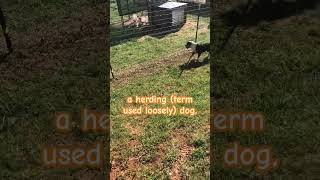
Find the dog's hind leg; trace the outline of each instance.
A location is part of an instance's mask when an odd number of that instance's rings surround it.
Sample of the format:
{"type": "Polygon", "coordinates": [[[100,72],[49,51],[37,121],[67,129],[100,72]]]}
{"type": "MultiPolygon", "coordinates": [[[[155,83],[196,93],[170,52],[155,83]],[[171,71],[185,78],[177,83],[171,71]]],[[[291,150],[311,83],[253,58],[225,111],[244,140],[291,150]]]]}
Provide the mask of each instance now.
{"type": "Polygon", "coordinates": [[[113,71],[111,71],[112,77],[113,80],[115,78],[114,75],[113,71]]]}
{"type": "Polygon", "coordinates": [[[199,62],[199,59],[202,53],[198,53],[198,56],[196,61],[199,62]]]}

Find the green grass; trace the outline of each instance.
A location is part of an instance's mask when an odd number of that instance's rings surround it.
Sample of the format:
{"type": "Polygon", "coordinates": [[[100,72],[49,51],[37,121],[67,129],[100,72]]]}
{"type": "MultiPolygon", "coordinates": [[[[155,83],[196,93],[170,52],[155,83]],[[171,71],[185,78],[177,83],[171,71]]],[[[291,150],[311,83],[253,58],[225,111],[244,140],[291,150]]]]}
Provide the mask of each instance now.
{"type": "MultiPolygon", "coordinates": [[[[92,54],[85,61],[89,63],[68,65],[49,74],[45,71],[39,72],[33,72],[29,79],[24,80],[22,79],[14,81],[10,80],[3,80],[7,83],[1,85],[0,92],[0,115],[1,113],[0,144],[0,175],[2,179],[46,179],[55,174],[66,180],[66,174],[77,173],[78,169],[49,170],[43,167],[40,157],[40,151],[43,146],[55,137],[55,132],[53,124],[55,111],[68,111],[74,113],[76,119],[79,119],[79,111],[84,107],[101,109],[105,108],[106,104],[105,88],[106,84],[106,65],[103,60],[105,59],[103,53],[92,54]]],[[[49,29],[52,24],[63,25],[63,19],[76,17],[80,11],[96,6],[96,1],[70,1],[67,3],[64,1],[32,1],[10,1],[3,3],[2,7],[7,17],[10,32],[21,37],[25,37],[27,31],[34,31],[35,26],[48,26],[49,29]]],[[[75,135],[85,142],[91,142],[95,139],[104,139],[100,136],[93,136],[80,133],[79,126],[75,126],[75,135]]],[[[37,58],[37,52],[28,55],[37,58]]],[[[16,48],[17,53],[22,50],[16,48]]],[[[19,40],[13,39],[14,43],[19,40]]]]}
{"type": "MultiPolygon", "coordinates": [[[[54,134],[54,125],[53,127],[54,113],[57,111],[66,111],[73,112],[76,116],[82,108],[89,107],[102,109],[105,102],[104,89],[100,86],[106,82],[102,77],[105,70],[98,62],[92,62],[91,66],[95,66],[94,70],[87,67],[89,66],[69,67],[54,74],[50,77],[45,76],[33,79],[29,82],[17,82],[16,87],[11,89],[0,89],[1,104],[0,109],[6,124],[0,133],[1,145],[11,149],[1,148],[1,154],[5,156],[0,157],[2,169],[1,172],[6,179],[18,179],[25,176],[29,178],[36,177],[40,177],[46,170],[39,165],[40,149],[54,134]]],[[[85,139],[85,135],[81,135],[85,139]]]]}
{"type": "Polygon", "coordinates": [[[80,12],[89,7],[96,7],[99,1],[95,0],[75,0],[67,1],[59,0],[55,1],[43,0],[14,0],[10,1],[3,2],[3,10],[7,18],[8,23],[8,27],[10,31],[19,32],[24,32],[28,29],[32,28],[32,27],[41,25],[50,24],[50,25],[63,23],[63,20],[80,12]]]}
{"type": "Polygon", "coordinates": [[[121,20],[121,16],[119,16],[119,12],[118,12],[116,0],[111,0],[110,3],[110,21],[111,23],[120,22],[121,20]]]}
{"type": "MultiPolygon", "coordinates": [[[[212,147],[215,151],[215,162],[212,170],[215,178],[219,179],[224,177],[240,179],[246,179],[250,177],[263,176],[252,170],[224,169],[221,162],[223,146],[234,141],[240,141],[243,146],[251,146],[257,144],[271,144],[281,164],[280,168],[266,175],[276,179],[283,177],[287,179],[299,179],[303,177],[310,179],[317,176],[310,170],[317,167],[316,163],[311,162],[307,157],[319,160],[319,113],[319,90],[320,84],[319,77],[314,77],[314,72],[320,72],[319,66],[320,52],[318,47],[320,39],[312,34],[313,29],[319,29],[320,22],[306,15],[300,15],[299,20],[293,19],[283,22],[286,25],[275,25],[274,23],[264,22],[250,29],[238,28],[223,52],[217,55],[213,54],[213,66],[216,71],[212,76],[216,84],[213,88],[215,100],[213,108],[218,111],[239,112],[237,111],[262,112],[266,115],[267,132],[256,135],[235,133],[219,134],[212,134],[212,147]]],[[[214,37],[222,36],[219,29],[214,32],[214,37]]]]}
{"type": "MultiPolygon", "coordinates": [[[[217,73],[212,76],[216,81],[212,88],[217,99],[213,106],[216,110],[235,111],[260,111],[266,114],[268,131],[260,135],[241,134],[213,135],[212,146],[217,150],[215,156],[219,159],[224,145],[230,141],[239,140],[242,145],[271,144],[281,162],[281,168],[269,175],[275,179],[280,176],[291,179],[314,176],[312,169],[319,167],[308,159],[319,159],[319,132],[319,77],[314,77],[313,72],[320,72],[319,65],[320,54],[319,49],[319,23],[307,17],[303,20],[290,22],[284,26],[276,26],[271,23],[264,23],[248,30],[239,28],[223,53],[211,55],[213,66],[217,73]]],[[[162,179],[170,177],[170,172],[179,158],[180,139],[177,133],[182,132],[186,135],[188,145],[194,149],[182,164],[180,171],[183,177],[193,179],[208,179],[209,175],[209,135],[205,127],[208,123],[209,105],[209,66],[204,66],[183,72],[182,77],[178,77],[178,67],[166,68],[152,76],[142,77],[113,90],[111,99],[112,143],[111,150],[120,166],[126,169],[129,157],[140,157],[139,170],[127,172],[127,176],[143,177],[149,179],[162,179]],[[193,97],[199,114],[193,118],[181,116],[173,117],[158,116],[128,117],[121,115],[121,109],[125,104],[125,98],[129,95],[143,95],[158,94],[169,95],[174,92],[193,97]],[[129,123],[143,133],[138,135],[134,134],[125,126],[129,123]],[[138,141],[136,148],[125,148],[131,141],[138,141]]],[[[40,179],[48,176],[46,169],[39,165],[39,148],[51,138],[54,132],[52,124],[54,111],[62,110],[77,113],[82,107],[103,109],[105,104],[105,65],[102,61],[103,57],[98,55],[89,60],[90,64],[66,67],[52,74],[35,77],[27,81],[12,82],[4,87],[0,87],[0,106],[1,122],[5,122],[0,131],[0,175],[5,179],[40,179]]],[[[9,28],[16,33],[22,33],[34,26],[53,23],[60,24],[64,17],[72,16],[82,9],[94,6],[96,1],[71,1],[67,3],[63,1],[9,1],[4,3],[4,8],[9,20],[9,28]]],[[[126,71],[138,64],[151,63],[178,50],[182,50],[185,41],[194,38],[194,26],[180,34],[172,34],[160,39],[148,37],[141,42],[136,39],[111,47],[111,61],[115,71],[126,71]]],[[[258,175],[251,169],[246,171],[223,169],[220,163],[213,163],[214,174],[218,179],[222,177],[245,179],[258,175]]],[[[85,141],[90,141],[104,137],[80,134],[77,130],[75,134],[85,141]]],[[[62,176],[78,171],[73,169],[50,171],[49,175],[55,173],[62,176]]],[[[111,12],[114,21],[120,20],[114,7],[111,12]]],[[[205,33],[200,36],[200,41],[208,41],[209,35],[205,33]]],[[[206,24],[209,19],[202,19],[201,24],[206,24]]]]}
{"type": "MultiPolygon", "coordinates": [[[[113,91],[111,101],[112,105],[111,116],[113,125],[111,151],[121,153],[121,156],[115,156],[123,168],[128,165],[128,157],[142,156],[140,170],[136,172],[129,172],[128,175],[136,173],[138,177],[144,177],[156,179],[168,177],[171,169],[178,159],[180,144],[174,133],[182,130],[187,136],[188,144],[195,148],[195,155],[188,156],[182,166],[181,173],[186,177],[208,177],[208,134],[203,131],[197,132],[208,123],[209,101],[209,65],[199,68],[184,72],[180,80],[178,77],[179,71],[178,67],[171,67],[151,76],[139,78],[113,91]],[[164,91],[166,87],[165,94],[168,95],[173,92],[192,96],[199,114],[194,118],[180,116],[171,118],[160,116],[149,117],[142,120],[129,118],[119,114],[124,104],[124,99],[128,94],[147,95],[151,93],[158,94],[164,91]],[[124,126],[129,123],[141,128],[143,133],[138,136],[131,133],[129,129],[124,126]],[[136,139],[142,145],[137,149],[119,148],[131,142],[136,139]],[[164,169],[159,169],[151,164],[161,155],[159,162],[164,169]],[[196,158],[198,163],[194,165],[193,158],[196,158]],[[161,151],[165,153],[162,158],[161,151]],[[165,147],[162,150],[161,143],[165,147]]],[[[46,178],[54,174],[64,178],[69,174],[77,173],[78,169],[48,170],[41,166],[39,154],[42,145],[46,144],[55,135],[52,123],[54,116],[54,112],[62,110],[77,114],[81,108],[86,107],[103,109],[106,103],[105,88],[106,66],[102,61],[104,57],[97,55],[87,60],[89,64],[82,64],[65,67],[49,75],[45,73],[25,81],[12,82],[0,89],[0,111],[6,124],[1,130],[0,137],[0,153],[4,156],[0,158],[1,175],[6,179],[18,179],[22,177],[28,179],[37,179],[46,178]]],[[[6,13],[9,19],[9,25],[11,32],[19,34],[32,29],[38,25],[62,24],[65,17],[72,17],[82,10],[95,6],[94,1],[80,1],[67,3],[60,1],[15,1],[5,3],[6,13]],[[24,8],[21,12],[13,11],[24,8]]],[[[143,42],[134,40],[112,47],[111,61],[115,71],[125,71],[138,64],[151,63],[178,50],[183,50],[185,41],[194,38],[194,26],[179,34],[170,34],[160,39],[149,37],[143,42]],[[123,52],[135,52],[143,47],[146,52],[137,55],[123,52]]],[[[74,135],[83,141],[91,142],[95,139],[103,139],[103,136],[98,136],[82,134],[77,125],[74,135]]],[[[208,41],[209,33],[204,33],[199,36],[200,41],[208,41]]],[[[201,23],[205,28],[209,19],[202,18],[201,23]]],[[[115,10],[110,13],[116,14],[115,10]]]]}
{"type": "MultiPolygon", "coordinates": [[[[153,167],[152,163],[154,163],[158,156],[159,150],[159,145],[163,143],[167,144],[174,132],[182,130],[185,134],[193,134],[208,123],[209,94],[209,67],[207,66],[185,73],[182,78],[178,78],[171,76],[165,71],[159,74],[155,74],[152,76],[138,79],[123,87],[116,89],[112,92],[111,111],[111,117],[113,124],[111,140],[112,139],[111,153],[117,154],[120,150],[121,154],[121,157],[116,156],[112,157],[118,159],[125,161],[127,160],[132,156],[141,157],[142,164],[143,169],[148,169],[149,174],[143,174],[149,178],[156,178],[156,167],[153,167]],[[193,117],[178,116],[174,117],[156,116],[150,116],[145,118],[137,117],[127,117],[121,113],[122,107],[126,107],[125,97],[131,95],[146,95],[163,93],[163,96],[170,96],[170,93],[178,92],[181,95],[193,96],[195,102],[193,105],[199,113],[197,116],[193,117]],[[136,136],[128,135],[128,131],[122,128],[123,124],[130,123],[135,124],[146,124],[144,127],[140,127],[144,133],[140,136],[136,136]],[[142,149],[135,153],[130,153],[130,150],[121,148],[121,144],[125,144],[132,139],[136,139],[142,143],[142,149]],[[197,89],[198,85],[201,89],[197,89]]],[[[163,170],[160,172],[167,176],[171,166],[175,161],[177,157],[177,145],[169,143],[165,148],[168,153],[164,156],[163,170]]],[[[208,147],[208,134],[202,134],[199,146],[195,147],[198,148],[208,147]]],[[[200,165],[202,169],[197,175],[203,175],[208,171],[208,167],[200,165]]],[[[190,168],[194,168],[192,159],[188,159],[190,168]]],[[[138,177],[142,176],[141,172],[136,172],[138,177]]],[[[204,159],[204,156],[198,157],[198,159],[204,159]]],[[[189,172],[187,174],[190,178],[189,172]]],[[[203,150],[198,151],[203,152],[203,150]]]]}
{"type": "MultiPolygon", "coordinates": [[[[112,47],[111,56],[111,62],[115,69],[119,69],[126,68],[136,65],[140,63],[146,63],[160,57],[170,56],[171,54],[184,50],[184,46],[186,42],[190,40],[194,40],[195,36],[196,22],[191,20],[192,24],[189,28],[183,30],[182,29],[183,33],[180,32],[167,35],[166,37],[160,39],[155,37],[146,36],[144,40],[140,41],[136,39],[133,39],[129,42],[123,43],[112,47]]],[[[208,42],[209,40],[208,32],[199,33],[199,41],[208,42]]],[[[205,24],[207,24],[207,19],[202,19],[204,20],[200,22],[201,28],[206,28],[205,24]]]]}
{"type": "MultiPolygon", "coordinates": [[[[111,96],[111,116],[112,126],[111,133],[111,152],[112,160],[118,163],[117,168],[124,168],[124,175],[118,178],[127,178],[132,177],[152,179],[164,179],[172,176],[171,172],[176,163],[179,161],[181,146],[187,144],[189,148],[193,148],[196,154],[194,158],[191,154],[184,159],[180,166],[180,175],[186,178],[202,177],[208,179],[209,166],[208,153],[209,141],[208,132],[202,130],[208,124],[209,102],[209,66],[205,66],[191,70],[186,70],[180,78],[179,76],[180,72],[179,67],[164,67],[160,72],[156,72],[149,76],[138,76],[125,85],[112,89],[111,96]],[[169,117],[163,116],[139,116],[133,117],[122,115],[122,108],[126,106],[126,96],[143,96],[158,95],[169,96],[175,92],[181,95],[192,96],[195,102],[192,106],[196,108],[199,114],[194,117],[180,116],[169,117]],[[130,159],[134,157],[139,157],[138,169],[132,169],[128,168],[130,159]],[[176,133],[181,131],[186,137],[186,142],[181,142],[176,133]],[[137,141],[141,145],[128,148],[122,148],[124,144],[130,144],[137,141]],[[131,128],[140,130],[142,133],[138,135],[131,132],[131,128]],[[130,129],[126,128],[127,123],[132,126],[130,129]],[[195,157],[197,161],[193,161],[195,157]]],[[[120,44],[111,47],[111,63],[116,74],[136,68],[138,64],[140,67],[158,61],[165,57],[170,57],[175,53],[184,50],[184,45],[187,40],[194,40],[196,24],[194,20],[194,16],[188,16],[188,22],[193,22],[182,30],[176,33],[169,34],[161,38],[146,36],[125,41],[120,44]]],[[[200,26],[202,30],[199,36],[199,40],[205,42],[209,42],[209,31],[205,30],[208,27],[209,18],[200,18],[200,26]]],[[[117,84],[117,79],[113,83],[117,84]]]]}

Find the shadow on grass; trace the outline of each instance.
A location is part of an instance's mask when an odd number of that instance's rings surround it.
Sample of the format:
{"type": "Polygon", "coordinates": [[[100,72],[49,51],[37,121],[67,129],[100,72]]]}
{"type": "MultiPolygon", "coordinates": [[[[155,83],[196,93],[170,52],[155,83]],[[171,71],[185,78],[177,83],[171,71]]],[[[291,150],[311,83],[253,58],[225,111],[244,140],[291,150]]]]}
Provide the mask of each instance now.
{"type": "Polygon", "coordinates": [[[181,69],[179,76],[180,78],[182,74],[185,70],[188,70],[198,68],[206,65],[210,63],[209,56],[207,57],[202,61],[193,61],[195,60],[188,62],[190,63],[186,63],[179,66],[180,71],[181,69]]]}

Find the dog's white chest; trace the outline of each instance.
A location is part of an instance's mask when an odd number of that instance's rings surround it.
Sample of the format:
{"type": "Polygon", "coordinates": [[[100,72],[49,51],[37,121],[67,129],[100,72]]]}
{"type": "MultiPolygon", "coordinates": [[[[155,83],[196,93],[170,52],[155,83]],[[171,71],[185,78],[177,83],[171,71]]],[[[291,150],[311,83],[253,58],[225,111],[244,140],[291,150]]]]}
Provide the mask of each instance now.
{"type": "Polygon", "coordinates": [[[197,44],[193,43],[192,43],[189,48],[192,52],[196,52],[196,48],[197,44]]]}

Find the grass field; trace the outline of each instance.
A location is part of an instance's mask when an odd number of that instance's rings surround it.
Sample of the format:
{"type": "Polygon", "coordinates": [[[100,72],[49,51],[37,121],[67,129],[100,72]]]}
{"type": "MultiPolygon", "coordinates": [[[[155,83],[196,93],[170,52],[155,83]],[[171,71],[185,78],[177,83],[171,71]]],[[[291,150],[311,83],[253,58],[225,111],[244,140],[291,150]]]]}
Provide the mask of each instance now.
{"type": "MultiPolygon", "coordinates": [[[[264,176],[274,179],[317,179],[320,159],[319,148],[319,94],[320,80],[319,76],[320,52],[319,46],[320,40],[319,36],[320,22],[315,10],[270,21],[262,21],[254,26],[239,26],[232,35],[228,43],[220,53],[212,52],[212,88],[213,105],[214,111],[244,112],[263,112],[266,117],[267,131],[262,134],[242,134],[238,133],[216,134],[212,132],[212,145],[214,160],[212,171],[213,177],[217,179],[255,179],[259,175],[251,168],[245,170],[229,169],[223,169],[221,161],[222,151],[227,144],[237,140],[244,146],[251,146],[257,144],[268,144],[272,145],[277,156],[281,163],[280,167],[271,173],[264,176]]],[[[216,29],[212,30],[212,40],[215,48],[222,43],[221,39],[226,31],[226,27],[218,23],[220,22],[217,14],[214,25],[216,29]]],[[[230,7],[232,1],[217,1],[216,12],[223,12],[230,7]]]]}
{"type": "MultiPolygon", "coordinates": [[[[160,38],[149,36],[138,37],[111,47],[111,63],[118,79],[111,82],[111,122],[112,126],[111,131],[111,152],[112,168],[111,179],[184,179],[188,178],[209,179],[209,78],[210,73],[207,54],[203,56],[200,61],[205,63],[194,63],[195,67],[183,71],[181,76],[179,66],[185,64],[190,54],[184,50],[184,44],[189,40],[193,40],[195,35],[196,22],[195,17],[190,15],[187,22],[181,30],[175,33],[172,33],[160,38]],[[182,96],[192,96],[195,102],[192,106],[196,108],[199,114],[194,117],[180,116],[171,117],[153,115],[133,116],[123,115],[122,108],[126,106],[126,96],[148,96],[155,95],[169,96],[173,93],[177,93],[182,96]]],[[[205,42],[209,42],[209,29],[208,31],[209,18],[201,18],[199,36],[199,40],[205,42]]],[[[116,20],[116,11],[114,14],[116,20]]]]}
{"type": "MultiPolygon", "coordinates": [[[[49,170],[42,166],[40,151],[43,146],[48,143],[64,143],[80,141],[90,143],[98,139],[102,139],[106,137],[80,133],[78,126],[70,136],[57,135],[53,125],[55,111],[68,111],[77,114],[83,107],[102,109],[106,107],[106,66],[105,62],[106,56],[104,45],[106,36],[105,31],[106,24],[105,19],[106,4],[96,1],[37,1],[33,0],[27,1],[3,1],[2,6],[8,21],[9,32],[12,37],[14,52],[5,59],[1,59],[0,66],[1,75],[0,80],[0,112],[1,116],[0,141],[0,179],[92,179],[101,177],[103,173],[93,170],[67,169],[49,170]]],[[[1,54],[6,49],[1,35],[1,54]]]]}
{"type": "MultiPolygon", "coordinates": [[[[186,62],[189,56],[184,50],[185,41],[194,39],[195,21],[193,16],[189,14],[187,24],[179,31],[160,38],[147,36],[134,38],[111,47],[111,62],[117,79],[111,81],[111,157],[112,168],[111,179],[209,179],[209,145],[213,149],[215,161],[212,165],[212,176],[216,179],[254,179],[259,175],[253,170],[224,169],[219,162],[224,145],[237,139],[242,145],[267,144],[272,145],[281,164],[279,169],[267,175],[272,179],[310,179],[319,177],[319,132],[320,41],[319,35],[320,21],[315,12],[308,12],[270,21],[261,21],[257,25],[248,27],[238,26],[222,52],[211,52],[211,72],[207,54],[202,57],[199,63],[194,62],[181,73],[180,66],[186,62]],[[125,97],[132,95],[161,95],[168,96],[173,93],[193,97],[198,114],[194,117],[178,116],[174,117],[158,116],[143,116],[129,117],[122,114],[122,107],[126,106],[125,97]],[[266,114],[267,132],[258,135],[244,134],[211,134],[211,144],[209,139],[210,129],[209,124],[210,102],[214,111],[258,111],[266,114]],[[210,88],[210,73],[212,82],[210,88]]],[[[68,111],[78,114],[83,107],[102,110],[107,106],[107,71],[105,47],[105,3],[96,0],[86,1],[37,1],[33,0],[25,1],[15,0],[1,4],[8,18],[9,31],[12,38],[15,52],[5,59],[0,59],[0,152],[0,179],[103,179],[104,172],[88,169],[65,169],[49,170],[42,166],[40,159],[40,148],[47,143],[67,143],[80,142],[91,143],[97,140],[104,140],[107,136],[82,133],[77,125],[73,132],[67,136],[56,133],[52,124],[55,111],[68,111]]],[[[208,28],[209,18],[201,18],[199,40],[205,42],[211,40],[216,47],[227,28],[214,23],[210,37],[208,28]]],[[[231,1],[216,1],[221,11],[227,8],[231,1]]],[[[119,20],[113,0],[111,14],[114,21],[119,20]]],[[[1,42],[0,51],[4,52],[5,46],[1,42]]]]}

